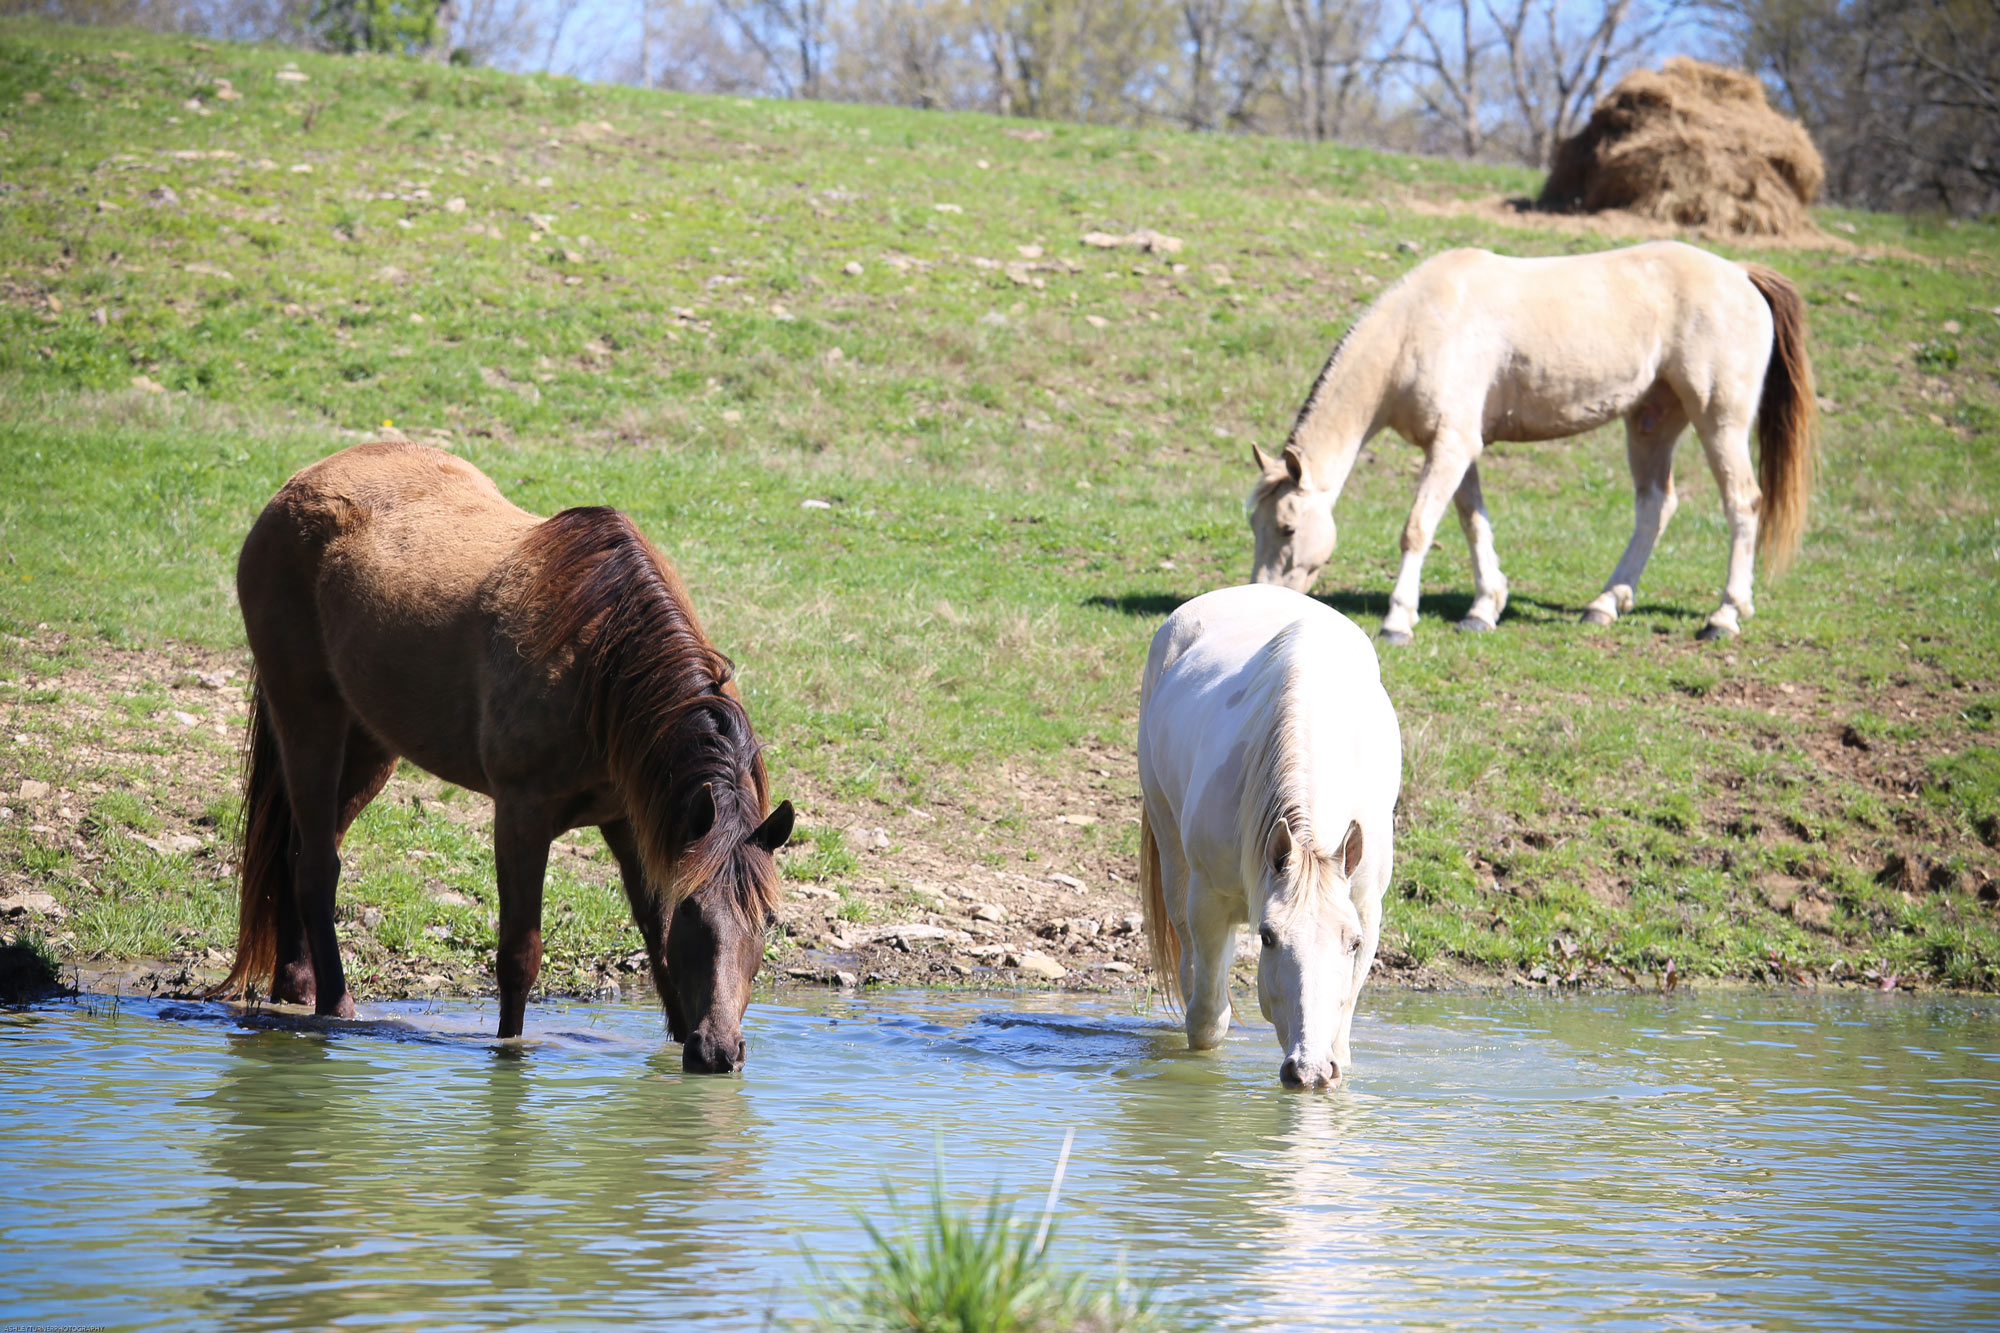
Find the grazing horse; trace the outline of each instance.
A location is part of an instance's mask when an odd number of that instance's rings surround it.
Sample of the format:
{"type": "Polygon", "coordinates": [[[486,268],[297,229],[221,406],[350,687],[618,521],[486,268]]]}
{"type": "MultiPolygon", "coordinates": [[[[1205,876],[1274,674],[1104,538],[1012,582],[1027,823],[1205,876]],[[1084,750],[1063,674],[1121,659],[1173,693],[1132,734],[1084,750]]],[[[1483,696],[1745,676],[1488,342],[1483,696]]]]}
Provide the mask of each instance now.
{"type": "Polygon", "coordinates": [[[1734,635],[1751,612],[1753,547],[1781,569],[1794,554],[1805,521],[1813,464],[1816,406],[1800,294],[1784,276],[1759,265],[1733,263],[1686,244],[1665,242],[1576,257],[1512,258],[1473,249],[1451,250],[1419,266],[1383,294],[1343,336],[1312,387],[1279,460],[1252,446],[1260,476],[1246,505],[1255,541],[1253,579],[1307,591],[1335,548],[1332,510],[1366,441],[1387,426],[1417,445],[1426,455],[1401,541],[1402,563],[1379,634],[1386,643],[1408,643],[1416,622],[1421,567],[1447,504],[1454,504],[1471,549],[1476,599],[1459,629],[1492,630],[1508,595],[1481,492],[1477,463],[1486,442],[1556,440],[1623,417],[1635,494],[1635,532],[1608,582],[1583,615],[1588,624],[1609,624],[1630,607],[1644,566],[1676,505],[1671,462],[1678,439],[1692,422],[1718,483],[1731,535],[1725,591],[1699,638],[1734,635]],[[1758,467],[1752,468],[1748,439],[1754,421],[1760,440],[1758,467]]]}
{"type": "Polygon", "coordinates": [[[1349,1040],[1355,1004],[1376,954],[1383,894],[1391,878],[1394,809],[1401,778],[1400,735],[1369,638],[1347,618],[1303,594],[1279,587],[1253,585],[1210,592],[1179,607],[1154,636],[1143,676],[1137,745],[1141,788],[1141,893],[1154,970],[1171,1000],[1185,1002],[1185,1031],[1195,1050],[1219,1045],[1230,1023],[1229,981],[1238,924],[1253,924],[1259,939],[1259,1004],[1284,1053],[1280,1079],[1294,1088],[1335,1086],[1350,1061],[1349,1040]]]}
{"type": "Polygon", "coordinates": [[[236,585],[256,668],[246,768],[239,935],[234,969],[214,993],[239,996],[269,975],[271,998],[347,1018],[354,1013],[334,929],[339,846],[350,824],[388,781],[400,755],[448,781],[493,798],[498,918],[499,1036],[518,1037],[542,959],[541,908],[549,845],[563,831],[596,824],[615,855],[671,1031],[688,1070],[726,1072],[744,1061],[741,1023],[777,898],[775,850],[788,840],[794,819],[789,801],[770,811],[766,773],[727,658],[705,639],[677,573],[625,517],[608,508],[572,508],[544,521],[510,504],[480,471],[446,452],[409,443],[380,442],[352,447],[298,472],[265,507],[241,549],[236,585]]]}

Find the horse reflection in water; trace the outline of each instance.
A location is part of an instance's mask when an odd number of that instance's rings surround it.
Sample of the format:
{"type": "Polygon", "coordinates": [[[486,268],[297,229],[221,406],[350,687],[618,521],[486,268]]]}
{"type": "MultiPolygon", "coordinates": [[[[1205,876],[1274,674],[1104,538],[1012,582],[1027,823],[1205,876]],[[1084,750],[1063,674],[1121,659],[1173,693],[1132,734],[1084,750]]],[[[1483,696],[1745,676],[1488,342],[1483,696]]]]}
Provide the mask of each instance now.
{"type": "Polygon", "coordinates": [[[1230,1024],[1229,980],[1237,925],[1248,922],[1259,936],[1258,998],[1285,1054],[1279,1076],[1290,1087],[1336,1086],[1350,1061],[1349,1039],[1356,1000],[1376,955],[1382,899],[1391,875],[1393,810],[1400,784],[1400,736],[1370,641],[1350,620],[1301,594],[1267,584],[1206,593],[1176,610],[1153,639],[1142,683],[1138,754],[1142,792],[1141,891],[1154,968],[1170,999],[1185,999],[1187,1040],[1198,1050],[1220,1044],[1230,1024]]]}
{"type": "Polygon", "coordinates": [[[374,1044],[278,1030],[249,1033],[231,1042],[232,1060],[205,1100],[211,1125],[191,1141],[207,1169],[190,1228],[213,1262],[202,1322],[229,1328],[326,1328],[350,1320],[400,1327],[442,1322],[458,1327],[514,1327],[525,1309],[591,1310],[604,1322],[651,1326],[723,1312],[749,1317],[761,1309],[755,1283],[744,1284],[733,1307],[722,1297],[756,1261],[757,1249],[716,1231],[710,1210],[750,1207],[766,1150],[740,1083],[682,1076],[669,1056],[629,1041],[580,1050],[559,1037],[524,1047],[443,1033],[433,1043],[403,1037],[388,1060],[374,1044]]]}
{"type": "Polygon", "coordinates": [[[271,998],[342,1018],[354,1016],[333,922],[341,838],[405,757],[449,782],[493,797],[498,916],[499,1036],[518,1037],[542,957],[541,908],[549,845],[563,831],[596,824],[616,857],[672,1034],[690,1071],[725,1072],[743,1063],[742,1020],[777,900],[775,850],[790,838],[792,805],[770,809],[766,771],[727,658],[705,638],[678,574],[625,517],[608,508],[571,508],[545,521],[510,504],[483,474],[447,452],[385,441],[347,449],[296,474],[257,518],[238,559],[237,589],[256,669],[246,777],[241,916],[235,965],[217,993],[240,996],[269,976],[271,998]]]}

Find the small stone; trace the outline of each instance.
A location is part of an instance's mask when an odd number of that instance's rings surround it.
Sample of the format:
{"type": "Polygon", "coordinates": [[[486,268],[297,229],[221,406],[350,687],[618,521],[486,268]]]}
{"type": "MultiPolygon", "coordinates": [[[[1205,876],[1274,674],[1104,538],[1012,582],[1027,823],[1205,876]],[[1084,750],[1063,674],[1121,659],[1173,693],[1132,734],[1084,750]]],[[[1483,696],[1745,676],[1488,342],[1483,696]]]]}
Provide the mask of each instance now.
{"type": "Polygon", "coordinates": [[[1058,872],[1048,876],[1051,882],[1071,888],[1080,890],[1085,887],[1082,881],[1069,875],[1058,872]]]}
{"type": "Polygon", "coordinates": [[[200,720],[197,716],[180,710],[173,710],[170,715],[177,723],[184,727],[191,727],[199,724],[200,720]]]}
{"type": "Polygon", "coordinates": [[[606,977],[601,979],[596,989],[596,997],[602,1002],[616,1002],[622,999],[622,990],[616,978],[606,977]]]}
{"type": "Polygon", "coordinates": [[[849,277],[858,277],[863,275],[865,268],[857,261],[849,261],[842,266],[842,272],[849,277]]]}
{"type": "Polygon", "coordinates": [[[1085,320],[1088,325],[1096,329],[1102,329],[1109,326],[1110,321],[1102,316],[1091,314],[1085,316],[1085,320]]]}
{"type": "Polygon", "coordinates": [[[1422,248],[1420,243],[1411,239],[1404,239],[1397,243],[1398,250],[1404,253],[1413,254],[1420,253],[1422,248]]]}
{"type": "Polygon", "coordinates": [[[1144,919],[1142,914],[1136,913],[1130,913],[1123,916],[1111,933],[1118,935],[1133,935],[1141,933],[1144,928],[1144,919]]]}
{"type": "Polygon", "coordinates": [[[838,986],[843,989],[854,989],[859,983],[859,979],[854,972],[843,971],[834,972],[834,978],[838,986]]]}
{"type": "Polygon", "coordinates": [[[460,214],[466,210],[467,205],[464,197],[454,197],[447,200],[443,206],[445,212],[453,214],[460,214]]]}
{"type": "Polygon", "coordinates": [[[1099,970],[1121,975],[1130,975],[1136,973],[1136,968],[1129,964],[1114,960],[1101,963],[1096,965],[1099,970]]]}
{"type": "Polygon", "coordinates": [[[1005,922],[1008,918],[1004,908],[991,903],[982,903],[974,906],[970,914],[972,920],[1000,924],[1005,922]]]}
{"type": "Polygon", "coordinates": [[[1857,293],[1852,291],[1848,291],[1843,293],[1842,299],[1849,304],[1859,306],[1862,304],[1862,297],[1857,293]]]}
{"type": "Polygon", "coordinates": [[[38,890],[23,890],[0,896],[0,919],[34,914],[59,921],[66,913],[52,896],[46,892],[38,890]]]}
{"type": "Polygon", "coordinates": [[[52,792],[49,782],[31,779],[22,779],[17,794],[21,800],[39,800],[48,798],[52,792]]]}
{"type": "Polygon", "coordinates": [[[314,170],[313,166],[308,163],[293,164],[289,169],[292,174],[312,174],[314,170]]]}
{"type": "Polygon", "coordinates": [[[310,81],[310,76],[303,72],[296,69],[284,69],[277,72],[274,77],[278,81],[292,83],[304,83],[310,81]]]}
{"type": "Polygon", "coordinates": [[[834,507],[829,501],[815,498],[808,498],[800,501],[800,507],[806,509],[829,510],[834,507]]]}
{"type": "Polygon", "coordinates": [[[147,393],[166,393],[165,387],[144,374],[131,377],[131,383],[133,387],[147,393]]]}
{"type": "Polygon", "coordinates": [[[1017,252],[1023,260],[1033,261],[1043,259],[1044,251],[1042,246],[1034,244],[1016,246],[1017,252]]]}
{"type": "Polygon", "coordinates": [[[963,208],[957,204],[949,203],[939,203],[934,205],[935,211],[942,213],[957,214],[963,214],[963,208]]]}
{"type": "Polygon", "coordinates": [[[364,909],[361,915],[361,926],[372,933],[381,923],[384,915],[379,908],[370,906],[364,909]]]}
{"type": "Polygon", "coordinates": [[[1068,972],[1053,958],[1039,951],[1026,949],[1007,955],[1006,964],[1032,976],[1047,980],[1061,980],[1068,972]]]}

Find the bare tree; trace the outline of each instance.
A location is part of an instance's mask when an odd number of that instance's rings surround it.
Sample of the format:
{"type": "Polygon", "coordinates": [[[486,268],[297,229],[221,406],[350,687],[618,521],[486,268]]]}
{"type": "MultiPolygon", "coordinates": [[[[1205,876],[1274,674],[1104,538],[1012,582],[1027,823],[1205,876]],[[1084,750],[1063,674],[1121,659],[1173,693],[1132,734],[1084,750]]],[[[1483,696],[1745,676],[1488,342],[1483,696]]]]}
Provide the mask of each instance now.
{"type": "Polygon", "coordinates": [[[1505,57],[1510,89],[1524,138],[1521,156],[1534,166],[1550,165],[1557,145],[1580,129],[1600,95],[1639,55],[1654,48],[1660,37],[1681,18],[1680,0],[1663,0],[1650,6],[1643,0],[1597,0],[1590,5],[1558,0],[1484,0],[1485,11],[1497,34],[1497,45],[1505,57]]]}
{"type": "Polygon", "coordinates": [[[811,98],[821,96],[827,40],[827,0],[714,0],[716,11],[762,59],[781,96],[811,98]]]}
{"type": "Polygon", "coordinates": [[[1492,35],[1479,30],[1474,0],[1412,0],[1408,28],[1397,59],[1413,76],[1408,80],[1412,92],[1436,118],[1450,126],[1464,156],[1472,157],[1480,154],[1487,139],[1483,119],[1487,104],[1484,80],[1488,51],[1495,44],[1492,35]]]}

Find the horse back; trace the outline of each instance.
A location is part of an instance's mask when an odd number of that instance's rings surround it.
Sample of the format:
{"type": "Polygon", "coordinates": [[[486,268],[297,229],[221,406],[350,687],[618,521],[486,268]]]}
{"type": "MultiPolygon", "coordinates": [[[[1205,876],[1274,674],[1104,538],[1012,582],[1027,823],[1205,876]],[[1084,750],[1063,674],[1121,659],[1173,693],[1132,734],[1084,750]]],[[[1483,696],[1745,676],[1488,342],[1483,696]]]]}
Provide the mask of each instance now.
{"type": "Polygon", "coordinates": [[[300,471],[266,506],[245,543],[238,564],[238,591],[251,646],[263,673],[282,668],[333,685],[348,710],[390,748],[457,784],[486,790],[480,754],[481,715],[494,670],[493,621],[481,591],[539,519],[509,503],[483,474],[461,459],[427,446],[388,442],[355,446],[300,471]]]}

